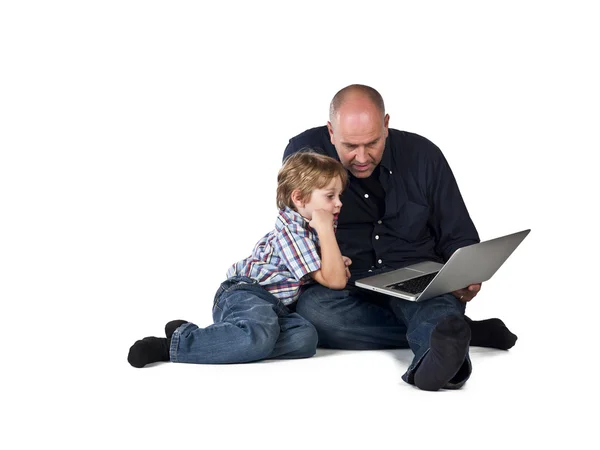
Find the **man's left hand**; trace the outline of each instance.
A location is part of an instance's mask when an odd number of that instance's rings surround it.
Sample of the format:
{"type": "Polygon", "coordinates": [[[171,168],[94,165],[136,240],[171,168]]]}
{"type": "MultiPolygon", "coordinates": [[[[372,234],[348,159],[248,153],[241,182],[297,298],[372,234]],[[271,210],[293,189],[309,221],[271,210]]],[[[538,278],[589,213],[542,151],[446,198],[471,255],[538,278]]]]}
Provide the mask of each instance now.
{"type": "Polygon", "coordinates": [[[468,302],[472,300],[478,293],[481,289],[482,284],[480,283],[478,284],[472,284],[465,288],[452,292],[453,295],[462,302],[468,302]]]}

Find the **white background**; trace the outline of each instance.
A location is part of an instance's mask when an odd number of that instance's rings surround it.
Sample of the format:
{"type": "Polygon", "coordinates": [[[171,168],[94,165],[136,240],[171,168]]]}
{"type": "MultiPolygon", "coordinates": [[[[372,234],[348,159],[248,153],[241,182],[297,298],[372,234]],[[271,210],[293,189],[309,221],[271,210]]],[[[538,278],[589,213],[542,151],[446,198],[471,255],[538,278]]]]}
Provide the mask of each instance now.
{"type": "Polygon", "coordinates": [[[168,2],[122,0],[98,2],[3,2],[0,11],[0,297],[2,304],[2,448],[176,448],[504,448],[539,446],[596,448],[598,296],[593,277],[598,248],[596,213],[599,106],[598,15],[588,2],[422,2],[417,6],[397,1],[323,2],[168,2]],[[472,318],[501,317],[520,339],[510,352],[472,349],[473,377],[462,390],[426,394],[400,380],[412,357],[408,350],[369,352],[322,351],[309,360],[224,366],[160,365],[137,371],[125,361],[130,344],[144,336],[161,334],[165,322],[179,317],[208,326],[213,295],[230,264],[248,255],[257,239],[272,228],[275,215],[275,178],[288,138],[327,121],[328,103],[337,90],[351,83],[371,84],[384,96],[392,127],[422,134],[438,145],[449,160],[482,240],[531,227],[532,233],[467,310],[472,318]],[[582,284],[569,283],[575,273],[582,284]]]}

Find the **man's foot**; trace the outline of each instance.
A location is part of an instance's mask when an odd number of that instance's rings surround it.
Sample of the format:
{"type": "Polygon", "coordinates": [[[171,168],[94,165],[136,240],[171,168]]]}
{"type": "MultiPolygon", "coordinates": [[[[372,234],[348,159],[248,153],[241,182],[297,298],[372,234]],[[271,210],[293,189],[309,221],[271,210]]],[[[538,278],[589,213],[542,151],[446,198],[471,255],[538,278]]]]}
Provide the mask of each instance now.
{"type": "Polygon", "coordinates": [[[182,325],[188,323],[188,321],[182,320],[175,320],[168,322],[165,326],[165,334],[168,339],[171,339],[174,332],[174,331],[182,325]]]}
{"type": "Polygon", "coordinates": [[[146,337],[141,340],[136,341],[129,351],[128,358],[128,362],[133,366],[137,368],[141,368],[148,364],[160,361],[170,361],[169,352],[170,340],[165,338],[151,337],[146,337]]]}
{"type": "Polygon", "coordinates": [[[431,333],[430,349],[419,365],[415,374],[414,381],[416,386],[423,390],[436,391],[445,386],[456,374],[464,363],[468,351],[471,334],[469,327],[463,319],[457,316],[450,316],[438,324],[431,333]]]}
{"type": "Polygon", "coordinates": [[[518,339],[516,335],[511,332],[500,319],[496,318],[478,321],[474,321],[465,316],[465,320],[471,329],[471,346],[487,347],[507,350],[513,347],[518,339]]]}

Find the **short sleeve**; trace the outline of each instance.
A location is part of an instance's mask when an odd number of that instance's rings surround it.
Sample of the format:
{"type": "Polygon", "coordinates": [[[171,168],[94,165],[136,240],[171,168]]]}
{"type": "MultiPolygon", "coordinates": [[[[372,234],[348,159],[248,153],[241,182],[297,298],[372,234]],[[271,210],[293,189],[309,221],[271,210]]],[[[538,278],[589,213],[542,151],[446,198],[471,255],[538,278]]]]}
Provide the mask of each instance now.
{"type": "Polygon", "coordinates": [[[283,265],[285,265],[289,271],[298,281],[308,274],[321,269],[321,261],[319,256],[315,234],[300,226],[292,223],[288,224],[279,231],[276,236],[276,246],[278,253],[283,265]]]}

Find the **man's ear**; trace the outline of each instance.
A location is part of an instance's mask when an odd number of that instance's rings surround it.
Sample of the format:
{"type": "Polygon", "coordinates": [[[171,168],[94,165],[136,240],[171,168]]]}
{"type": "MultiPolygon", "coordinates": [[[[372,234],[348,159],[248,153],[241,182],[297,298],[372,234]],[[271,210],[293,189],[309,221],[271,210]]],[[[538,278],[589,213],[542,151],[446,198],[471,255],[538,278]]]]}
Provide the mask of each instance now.
{"type": "Polygon", "coordinates": [[[296,208],[297,209],[303,207],[304,207],[305,203],[302,194],[299,189],[294,189],[296,190],[293,190],[290,197],[296,208]]]}
{"type": "Polygon", "coordinates": [[[333,135],[333,129],[332,125],[330,121],[327,122],[327,127],[329,132],[330,140],[331,144],[335,146],[333,135]]]}
{"type": "Polygon", "coordinates": [[[385,137],[386,138],[388,137],[388,133],[389,121],[390,117],[389,114],[386,114],[384,118],[385,137]]]}

